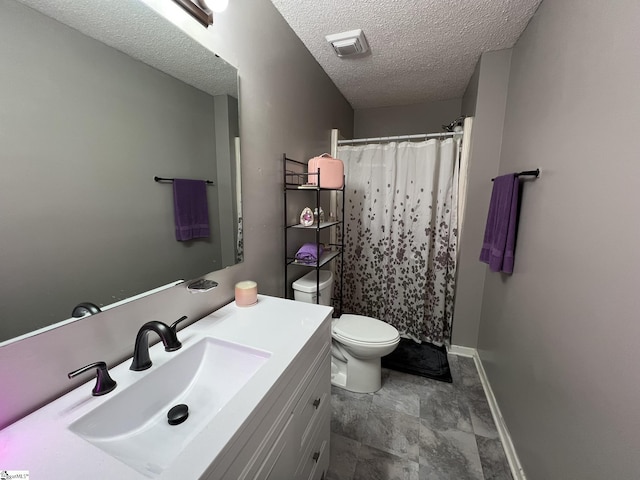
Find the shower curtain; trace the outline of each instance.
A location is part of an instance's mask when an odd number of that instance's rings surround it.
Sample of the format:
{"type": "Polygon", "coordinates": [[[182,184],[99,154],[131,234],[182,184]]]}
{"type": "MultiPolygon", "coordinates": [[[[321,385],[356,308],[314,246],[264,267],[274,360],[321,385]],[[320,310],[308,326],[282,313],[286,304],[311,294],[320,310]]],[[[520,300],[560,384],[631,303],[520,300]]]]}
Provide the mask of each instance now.
{"type": "Polygon", "coordinates": [[[456,142],[452,139],[442,141],[435,139],[416,143],[408,142],[338,147],[338,157],[344,161],[346,178],[345,201],[345,243],[344,262],[339,268],[343,270],[343,311],[378,318],[396,327],[403,337],[442,345],[450,340],[454,297],[457,240],[457,198],[458,154],[456,142]]]}

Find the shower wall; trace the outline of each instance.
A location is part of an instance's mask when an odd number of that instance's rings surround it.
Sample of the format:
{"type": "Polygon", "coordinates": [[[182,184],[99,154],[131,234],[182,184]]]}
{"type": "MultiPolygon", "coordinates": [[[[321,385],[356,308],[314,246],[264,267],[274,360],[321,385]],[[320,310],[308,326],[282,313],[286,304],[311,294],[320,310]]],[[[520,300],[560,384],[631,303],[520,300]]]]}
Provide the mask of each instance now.
{"type": "Polygon", "coordinates": [[[400,106],[358,109],[354,113],[354,138],[362,138],[397,135],[429,133],[442,131],[442,124],[448,124],[460,115],[462,98],[400,106]]]}
{"type": "Polygon", "coordinates": [[[467,199],[459,245],[459,257],[452,337],[452,344],[475,348],[477,344],[486,265],[478,260],[483,238],[491,191],[491,178],[497,176],[501,149],[511,57],[511,49],[483,53],[463,99],[463,114],[475,117],[471,145],[471,158],[468,172],[467,199]]]}

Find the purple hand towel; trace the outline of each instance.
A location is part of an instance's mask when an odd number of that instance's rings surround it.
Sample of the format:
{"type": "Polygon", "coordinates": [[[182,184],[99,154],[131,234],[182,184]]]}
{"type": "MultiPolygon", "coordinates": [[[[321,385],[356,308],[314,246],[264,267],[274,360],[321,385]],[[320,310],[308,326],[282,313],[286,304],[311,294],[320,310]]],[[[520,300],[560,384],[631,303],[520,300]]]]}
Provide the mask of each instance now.
{"type": "Polygon", "coordinates": [[[516,231],[516,227],[518,208],[519,181],[515,174],[508,174],[496,178],[494,182],[485,231],[483,244],[479,260],[488,264],[491,271],[496,272],[500,271],[511,274],[513,272],[516,231]]]}
{"type": "Polygon", "coordinates": [[[176,239],[179,241],[185,241],[197,238],[208,238],[210,234],[206,182],[202,180],[174,179],[173,183],[174,195],[174,207],[176,239]]]}
{"type": "Polygon", "coordinates": [[[316,264],[319,258],[322,254],[324,250],[322,244],[309,243],[305,243],[297,252],[295,256],[297,262],[307,264],[316,264]]]}

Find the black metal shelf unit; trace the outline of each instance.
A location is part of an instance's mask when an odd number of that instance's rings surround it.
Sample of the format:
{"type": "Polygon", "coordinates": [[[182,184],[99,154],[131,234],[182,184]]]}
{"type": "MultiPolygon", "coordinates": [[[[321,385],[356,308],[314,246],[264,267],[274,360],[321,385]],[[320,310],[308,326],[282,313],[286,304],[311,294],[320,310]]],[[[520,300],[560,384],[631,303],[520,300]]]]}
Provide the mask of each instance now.
{"type": "MultiPolygon", "coordinates": [[[[307,191],[315,193],[315,207],[320,213],[321,192],[344,192],[345,188],[344,177],[342,188],[338,189],[321,188],[321,169],[316,173],[308,173],[307,164],[290,158],[283,154],[284,234],[284,298],[289,298],[289,269],[291,265],[316,269],[316,303],[319,303],[320,268],[339,257],[342,267],[344,247],[344,195],[342,195],[340,204],[341,210],[338,219],[323,222],[317,221],[311,226],[304,226],[298,223],[292,223],[288,215],[288,203],[289,199],[287,193],[291,191],[307,191]],[[316,264],[299,263],[295,258],[290,256],[288,236],[291,231],[302,231],[306,230],[315,232],[315,244],[320,244],[320,231],[340,226],[340,234],[336,236],[336,243],[329,243],[330,248],[323,253],[316,264]],[[316,184],[310,185],[308,179],[313,176],[317,178],[316,184]]],[[[342,314],[343,279],[341,274],[339,279],[334,278],[334,282],[339,282],[339,298],[333,298],[333,304],[337,315],[342,314]]]]}

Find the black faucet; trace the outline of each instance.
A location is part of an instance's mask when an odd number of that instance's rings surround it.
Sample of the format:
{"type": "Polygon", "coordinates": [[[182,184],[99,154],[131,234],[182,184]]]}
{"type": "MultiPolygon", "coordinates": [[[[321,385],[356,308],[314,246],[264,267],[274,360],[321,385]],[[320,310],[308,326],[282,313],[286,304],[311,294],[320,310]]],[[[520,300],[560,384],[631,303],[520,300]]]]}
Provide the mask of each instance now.
{"type": "Polygon", "coordinates": [[[92,315],[101,312],[101,309],[96,305],[90,302],[84,302],[75,306],[72,312],[72,317],[79,318],[83,317],[89,314],[92,315]]]}
{"type": "Polygon", "coordinates": [[[144,324],[137,333],[133,356],[133,360],[129,370],[138,371],[146,370],[151,367],[152,363],[149,356],[148,333],[152,331],[156,332],[159,336],[167,352],[175,351],[181,348],[182,345],[177,337],[177,325],[181,322],[187,319],[187,316],[183,316],[168,327],[165,323],[158,321],[151,321],[144,324]]]}

